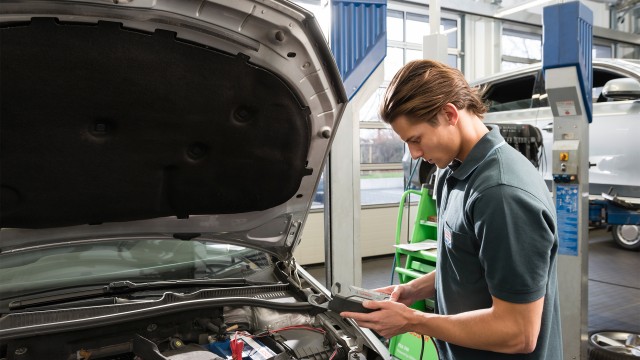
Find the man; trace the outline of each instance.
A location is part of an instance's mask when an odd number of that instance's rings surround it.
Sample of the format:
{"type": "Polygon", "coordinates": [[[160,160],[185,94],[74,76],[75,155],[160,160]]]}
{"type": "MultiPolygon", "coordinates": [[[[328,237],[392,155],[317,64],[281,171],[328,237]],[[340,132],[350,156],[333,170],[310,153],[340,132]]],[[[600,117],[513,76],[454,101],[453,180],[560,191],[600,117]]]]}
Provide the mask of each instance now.
{"type": "Polygon", "coordinates": [[[387,90],[380,115],[407,144],[413,158],[422,158],[444,170],[437,183],[438,229],[438,260],[436,270],[406,284],[377,289],[391,295],[391,301],[367,301],[363,306],[378,310],[368,314],[342,312],[341,316],[355,319],[360,326],[371,328],[386,338],[410,331],[434,337],[441,359],[562,359],[562,350],[556,270],[557,241],[555,211],[548,189],[537,171],[525,157],[505,143],[497,129],[489,130],[482,122],[485,107],[477,92],[469,87],[461,72],[440,63],[427,60],[419,60],[407,64],[396,74],[387,90]],[[436,300],[435,313],[425,313],[406,307],[416,301],[434,296],[436,300]]]}

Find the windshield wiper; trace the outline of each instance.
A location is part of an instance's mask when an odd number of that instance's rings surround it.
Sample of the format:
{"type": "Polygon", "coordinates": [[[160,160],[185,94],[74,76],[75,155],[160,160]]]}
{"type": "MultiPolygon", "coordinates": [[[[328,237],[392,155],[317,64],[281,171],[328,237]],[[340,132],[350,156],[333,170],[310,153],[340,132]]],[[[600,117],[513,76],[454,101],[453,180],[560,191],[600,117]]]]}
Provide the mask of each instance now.
{"type": "Polygon", "coordinates": [[[18,310],[37,306],[58,304],[72,301],[88,299],[109,295],[114,295],[127,294],[145,290],[176,288],[186,287],[207,286],[235,286],[258,285],[272,285],[276,283],[272,282],[265,282],[253,281],[242,278],[225,278],[223,279],[201,279],[179,280],[172,280],[137,283],[129,281],[118,281],[112,282],[105,286],[89,289],[35,297],[28,297],[13,301],[9,303],[9,310],[18,310]]]}

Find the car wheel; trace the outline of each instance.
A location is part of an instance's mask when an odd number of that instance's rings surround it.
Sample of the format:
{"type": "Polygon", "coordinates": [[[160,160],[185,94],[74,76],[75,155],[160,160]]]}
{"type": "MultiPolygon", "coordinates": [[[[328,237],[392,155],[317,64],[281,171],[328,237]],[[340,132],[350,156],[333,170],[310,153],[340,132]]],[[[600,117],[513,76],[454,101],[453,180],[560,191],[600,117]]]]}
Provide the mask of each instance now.
{"type": "Polygon", "coordinates": [[[589,360],[640,360],[640,335],[624,331],[610,330],[601,330],[590,333],[588,344],[588,348],[589,360]]]}
{"type": "Polygon", "coordinates": [[[626,249],[640,251],[640,226],[636,225],[614,225],[612,229],[613,237],[617,244],[622,247],[626,249]]]}

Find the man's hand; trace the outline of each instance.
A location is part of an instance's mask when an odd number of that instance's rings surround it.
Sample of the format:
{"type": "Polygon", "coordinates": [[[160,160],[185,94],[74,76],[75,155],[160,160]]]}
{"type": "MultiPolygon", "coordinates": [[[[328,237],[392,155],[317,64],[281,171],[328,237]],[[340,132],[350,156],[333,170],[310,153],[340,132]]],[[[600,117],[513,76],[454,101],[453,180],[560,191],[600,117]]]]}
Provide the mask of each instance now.
{"type": "Polygon", "coordinates": [[[393,285],[381,288],[373,289],[375,291],[391,295],[389,301],[397,302],[401,303],[407,306],[409,306],[415,302],[412,289],[406,284],[404,285],[393,285]]]}
{"type": "MultiPolygon", "coordinates": [[[[355,319],[359,326],[371,329],[386,338],[390,338],[396,335],[410,331],[410,320],[415,317],[414,310],[409,308],[403,304],[393,301],[364,301],[363,306],[369,309],[378,310],[370,313],[345,312],[339,313],[342,317],[355,319]]],[[[393,290],[389,290],[395,286],[393,286],[376,290],[385,293],[391,293],[393,298],[393,290]]]]}

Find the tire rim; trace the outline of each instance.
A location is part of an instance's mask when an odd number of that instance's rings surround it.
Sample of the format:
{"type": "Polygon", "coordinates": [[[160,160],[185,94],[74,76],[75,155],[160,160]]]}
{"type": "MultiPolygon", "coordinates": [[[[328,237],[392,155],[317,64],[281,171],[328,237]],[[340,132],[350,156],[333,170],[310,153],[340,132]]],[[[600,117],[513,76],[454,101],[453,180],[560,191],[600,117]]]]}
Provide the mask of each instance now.
{"type": "Polygon", "coordinates": [[[600,348],[611,352],[633,356],[640,358],[640,335],[626,332],[600,332],[592,334],[590,339],[592,344],[600,348]]]}
{"type": "Polygon", "coordinates": [[[640,241],[640,231],[638,226],[634,225],[623,225],[615,227],[619,240],[625,244],[630,246],[634,245],[640,241]]]}

